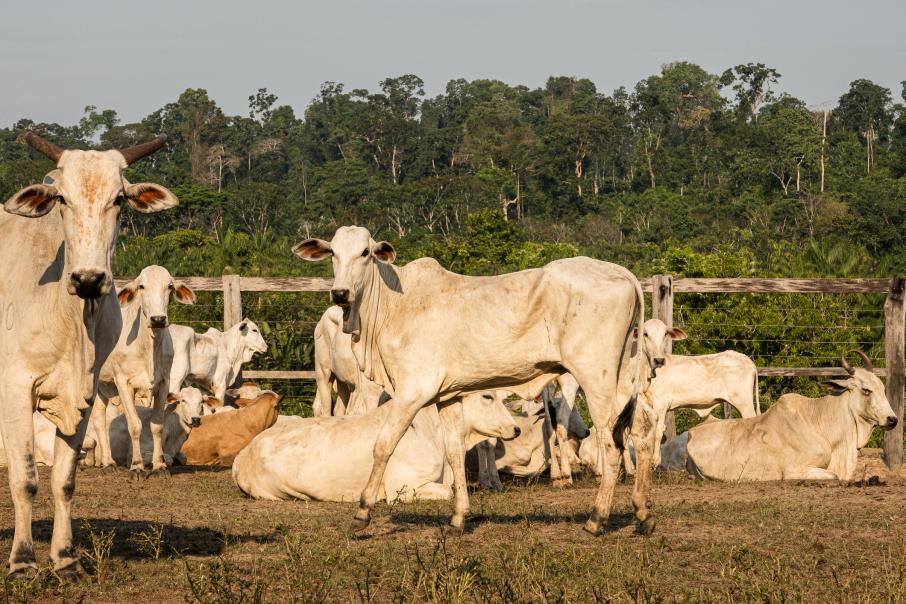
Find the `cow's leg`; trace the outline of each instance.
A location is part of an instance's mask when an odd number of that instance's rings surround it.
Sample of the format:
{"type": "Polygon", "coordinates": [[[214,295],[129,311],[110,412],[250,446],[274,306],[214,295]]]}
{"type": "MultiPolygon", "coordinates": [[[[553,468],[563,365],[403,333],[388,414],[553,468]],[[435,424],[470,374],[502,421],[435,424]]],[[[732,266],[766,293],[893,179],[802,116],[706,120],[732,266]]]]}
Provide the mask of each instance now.
{"type": "Polygon", "coordinates": [[[95,445],[94,459],[96,464],[108,471],[115,470],[116,466],[115,462],[112,457],[109,434],[109,427],[107,423],[107,407],[110,403],[109,398],[102,394],[99,390],[91,410],[91,422],[94,433],[95,445]]]}
{"type": "Polygon", "coordinates": [[[75,477],[78,461],[78,455],[90,418],[89,414],[85,413],[74,435],[65,437],[57,430],[54,448],[54,462],[51,477],[51,484],[54,503],[54,520],[50,554],[55,571],[64,581],[76,583],[84,572],[72,545],[72,529],[71,504],[75,488],[75,477]]]}
{"type": "Polygon", "coordinates": [[[639,522],[640,532],[650,535],[654,528],[654,518],[650,511],[651,502],[650,497],[652,472],[653,466],[657,463],[656,459],[660,424],[658,415],[647,401],[645,396],[638,396],[633,414],[631,431],[636,460],[636,470],[632,498],[636,518],[639,522]]]}
{"type": "Polygon", "coordinates": [[[169,471],[163,455],[162,444],[162,436],[165,410],[168,392],[168,387],[166,383],[161,380],[155,387],[153,391],[153,403],[150,428],[152,437],[152,475],[169,476],[169,471]]]}
{"type": "Polygon", "coordinates": [[[141,453],[140,440],[142,425],[134,405],[134,392],[131,386],[124,380],[117,380],[116,384],[126,420],[131,443],[131,463],[129,476],[130,480],[139,480],[146,477],[143,459],[141,453]]]}
{"type": "Polygon", "coordinates": [[[461,398],[453,401],[437,405],[444,435],[446,461],[452,470],[453,484],[454,512],[450,522],[451,527],[462,529],[470,507],[465,471],[465,455],[462,407],[461,398]]]}
{"type": "Polygon", "coordinates": [[[337,393],[337,399],[334,405],[333,411],[333,415],[338,416],[346,415],[350,413],[350,402],[354,394],[350,390],[348,385],[344,382],[338,379],[336,383],[337,393]]]}
{"type": "Polygon", "coordinates": [[[398,443],[420,409],[432,400],[434,392],[429,395],[415,394],[397,391],[396,396],[387,403],[388,408],[387,417],[377,435],[374,446],[372,471],[361,496],[359,506],[352,523],[353,529],[358,530],[364,529],[370,522],[370,512],[377,501],[387,464],[398,443]]]}
{"type": "Polygon", "coordinates": [[[783,480],[838,480],[839,478],[837,474],[829,470],[823,468],[803,466],[790,469],[783,472],[783,480]]]}
{"type": "Polygon", "coordinates": [[[628,428],[624,431],[623,438],[624,445],[622,455],[623,468],[627,477],[635,475],[636,471],[635,464],[632,459],[632,455],[630,451],[631,433],[630,429],[628,428]]]}
{"type": "Polygon", "coordinates": [[[503,486],[500,480],[496,465],[496,439],[488,439],[478,444],[476,448],[478,456],[479,466],[479,484],[484,488],[496,491],[503,491],[503,486]]]}
{"type": "Polygon", "coordinates": [[[37,568],[32,532],[32,513],[33,503],[38,487],[38,477],[34,456],[34,435],[32,391],[31,384],[3,384],[0,393],[0,428],[7,457],[9,486],[15,514],[15,527],[9,563],[9,577],[21,577],[37,568]]]}
{"type": "Polygon", "coordinates": [[[545,426],[545,431],[544,429],[546,450],[548,454],[550,475],[551,480],[554,485],[562,485],[561,465],[559,461],[557,448],[556,446],[557,436],[554,419],[550,413],[550,403],[553,392],[552,385],[547,385],[542,391],[542,403],[544,408],[545,426]]]}
{"type": "Polygon", "coordinates": [[[560,472],[561,480],[566,484],[572,484],[572,472],[568,447],[568,431],[569,421],[575,407],[575,400],[578,389],[578,384],[568,373],[557,380],[563,401],[557,408],[556,435],[559,454],[560,472]]]}

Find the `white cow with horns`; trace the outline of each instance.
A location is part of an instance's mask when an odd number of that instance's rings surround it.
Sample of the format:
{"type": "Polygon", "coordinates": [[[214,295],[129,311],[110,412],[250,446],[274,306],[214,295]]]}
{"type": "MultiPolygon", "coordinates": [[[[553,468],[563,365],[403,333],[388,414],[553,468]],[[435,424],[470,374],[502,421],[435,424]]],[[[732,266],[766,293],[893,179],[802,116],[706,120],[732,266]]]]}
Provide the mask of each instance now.
{"type": "MultiPolygon", "coordinates": [[[[445,271],[434,259],[422,258],[400,268],[391,265],[397,254],[389,242],[375,242],[366,228],[340,227],[331,241],[307,239],[292,248],[300,258],[314,261],[332,257],[334,277],[331,300],[343,309],[343,331],[352,335],[354,356],[364,375],[382,386],[392,398],[388,403],[387,418],[375,439],[373,467],[352,524],[355,529],[366,528],[377,499],[388,460],[421,407],[437,402],[444,427],[448,463],[454,468],[463,467],[463,452],[457,424],[457,406],[445,403],[465,393],[504,388],[531,399],[552,379],[569,371],[585,391],[594,424],[608,429],[598,430],[604,472],[593,512],[584,528],[595,535],[609,515],[621,455],[612,435],[619,419],[628,420],[617,394],[620,363],[628,362],[633,322],[643,334],[644,297],[638,280],[624,267],[584,257],[559,260],[540,268],[492,277],[468,277],[445,271]]],[[[456,474],[454,484],[454,512],[450,525],[462,528],[470,505],[463,472],[456,474]]],[[[648,509],[647,492],[632,495],[637,517],[645,533],[654,529],[654,518],[648,509]]],[[[648,377],[639,372],[643,351],[634,359],[636,380],[648,377]]]]}
{"type": "Polygon", "coordinates": [[[3,204],[7,214],[0,216],[0,256],[4,269],[0,274],[0,321],[5,335],[0,340],[0,427],[8,458],[10,491],[15,512],[15,528],[10,559],[10,576],[19,577],[37,568],[31,525],[33,503],[38,485],[33,446],[33,411],[38,410],[57,426],[51,485],[54,502],[54,522],[49,554],[56,574],[66,581],[76,582],[84,571],[72,546],[71,502],[74,491],[78,455],[88,422],[87,410],[97,389],[99,371],[117,341],[122,322],[113,286],[111,265],[122,206],[126,204],[146,214],[177,206],[177,198],[163,186],[147,183],[130,184],[123,176],[124,168],[165,146],[163,137],[122,150],[93,151],[65,150],[32,133],[25,133],[20,139],[52,160],[56,167],[39,183],[22,188],[3,204]]]}

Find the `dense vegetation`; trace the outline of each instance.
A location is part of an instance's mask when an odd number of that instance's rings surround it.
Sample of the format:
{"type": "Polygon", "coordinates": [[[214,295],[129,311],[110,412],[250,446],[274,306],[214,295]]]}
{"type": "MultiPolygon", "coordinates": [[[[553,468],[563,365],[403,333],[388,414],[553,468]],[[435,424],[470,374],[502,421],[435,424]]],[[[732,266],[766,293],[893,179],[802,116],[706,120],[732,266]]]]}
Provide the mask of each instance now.
{"type": "MultiPolygon", "coordinates": [[[[886,276],[906,268],[906,112],[889,90],[864,79],[854,81],[832,109],[814,110],[800,99],[774,93],[781,74],[762,64],[738,65],[716,75],[688,62],[675,62],[630,87],[603,94],[587,78],[551,77],[544,88],[532,89],[492,80],[451,80],[442,95],[426,98],[421,79],[413,74],[382,80],[377,91],[346,90],[341,83],[327,82],[301,115],[263,88],[249,97],[249,115],[227,116],[203,89],[188,89],[175,100],[136,123],[121,123],[115,110],[88,107],[78,125],[39,124],[25,118],[0,133],[0,197],[41,178],[50,164],[27,147],[13,144],[18,133],[29,128],[66,147],[119,148],[164,132],[169,148],[128,171],[131,181],[152,180],[170,186],[182,201],[179,209],[148,218],[125,214],[117,274],[133,274],[148,263],[163,263],[176,274],[326,274],[330,266],[299,263],[289,252],[290,243],[310,234],[328,237],[336,225],[358,223],[398,245],[402,261],[429,254],[457,272],[488,274],[539,265],[554,258],[584,254],[625,264],[641,276],[663,271],[688,276],[886,276]]],[[[861,297],[751,297],[689,296],[678,298],[678,320],[693,327],[685,350],[700,351],[733,347],[752,353],[761,365],[831,364],[842,349],[878,346],[880,299],[861,297]]],[[[263,362],[268,366],[299,367],[309,363],[310,347],[298,340],[263,362]]],[[[274,320],[303,315],[308,329],[322,306],[297,303],[269,301],[274,320]]]]}

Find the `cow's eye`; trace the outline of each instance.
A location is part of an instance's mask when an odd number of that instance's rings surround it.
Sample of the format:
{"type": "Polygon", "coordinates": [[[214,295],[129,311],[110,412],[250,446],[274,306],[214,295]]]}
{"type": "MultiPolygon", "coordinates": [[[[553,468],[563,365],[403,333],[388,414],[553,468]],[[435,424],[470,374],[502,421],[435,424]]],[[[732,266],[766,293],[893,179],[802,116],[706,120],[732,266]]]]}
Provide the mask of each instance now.
{"type": "Polygon", "coordinates": [[[171,282],[168,286],[168,289],[173,290],[174,288],[173,284],[171,282]]]}
{"type": "Polygon", "coordinates": [[[862,388],[862,393],[867,396],[869,396],[873,393],[872,392],[870,389],[866,388],[862,388]]]}
{"type": "Polygon", "coordinates": [[[115,206],[121,206],[124,200],[124,195],[123,193],[119,193],[115,198],[113,202],[114,207],[115,206]]]}
{"type": "Polygon", "coordinates": [[[363,257],[367,257],[369,253],[369,251],[367,248],[362,252],[361,256],[363,257]]]}
{"type": "Polygon", "coordinates": [[[144,285],[140,284],[138,288],[138,289],[143,290],[145,289],[144,285]]]}

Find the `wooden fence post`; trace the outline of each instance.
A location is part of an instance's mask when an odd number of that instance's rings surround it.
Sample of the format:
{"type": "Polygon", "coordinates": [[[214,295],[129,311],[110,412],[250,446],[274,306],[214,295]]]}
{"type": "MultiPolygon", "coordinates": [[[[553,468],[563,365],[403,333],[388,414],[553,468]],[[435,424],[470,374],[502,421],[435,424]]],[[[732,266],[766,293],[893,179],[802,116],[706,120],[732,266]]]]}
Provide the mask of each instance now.
{"type": "Polygon", "coordinates": [[[890,470],[898,471],[903,463],[903,446],[904,382],[906,382],[906,369],[904,369],[904,321],[906,321],[906,307],[904,307],[904,290],[906,290],[906,279],[899,277],[893,277],[890,282],[889,292],[884,306],[885,320],[885,352],[887,373],[886,382],[886,395],[899,421],[897,427],[884,433],[884,461],[890,470]]]}
{"type": "Polygon", "coordinates": [[[240,276],[233,274],[226,274],[222,276],[224,301],[224,330],[228,329],[242,320],[242,309],[240,283],[240,276]]]}
{"type": "MultiPolygon", "coordinates": [[[[673,280],[671,275],[655,275],[652,279],[652,318],[659,319],[671,329],[673,322],[673,280]]],[[[669,411],[666,417],[666,425],[665,436],[669,439],[676,437],[676,428],[675,415],[673,411],[669,411]]],[[[672,340],[668,337],[666,341],[667,353],[672,352],[672,340]]]]}

